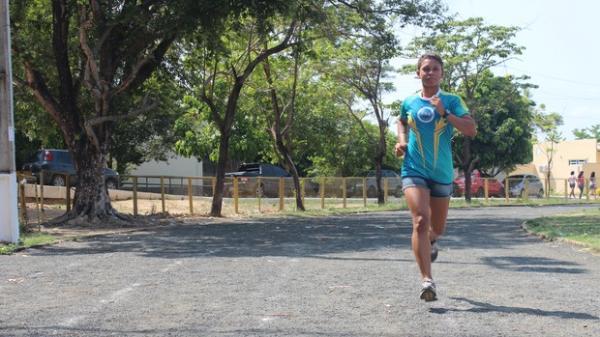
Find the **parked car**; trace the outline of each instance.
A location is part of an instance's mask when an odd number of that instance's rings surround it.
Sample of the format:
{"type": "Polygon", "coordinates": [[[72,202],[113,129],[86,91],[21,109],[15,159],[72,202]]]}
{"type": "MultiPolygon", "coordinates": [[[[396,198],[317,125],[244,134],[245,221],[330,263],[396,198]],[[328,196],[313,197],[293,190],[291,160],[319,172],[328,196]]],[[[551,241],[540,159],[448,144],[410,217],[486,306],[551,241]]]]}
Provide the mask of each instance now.
{"type": "MultiPolygon", "coordinates": [[[[23,166],[23,170],[30,171],[35,178],[37,182],[41,182],[41,174],[43,174],[43,180],[45,184],[57,186],[66,186],[66,177],[69,176],[70,184],[77,185],[77,177],[75,167],[71,155],[68,150],[50,149],[37,151],[32,160],[23,166]]],[[[108,168],[104,168],[103,173],[107,188],[112,189],[118,188],[119,182],[119,176],[117,172],[108,168]]]]}
{"type": "MultiPolygon", "coordinates": [[[[236,172],[225,173],[226,177],[238,177],[238,187],[240,196],[258,196],[275,197],[279,195],[279,177],[289,178],[291,175],[281,167],[275,165],[262,163],[248,163],[240,165],[236,172]],[[259,181],[258,177],[264,178],[259,181]]],[[[285,194],[288,195],[293,191],[294,187],[291,179],[286,179],[285,184],[285,194]]],[[[228,196],[233,196],[233,186],[231,182],[226,182],[226,192],[228,196]]]]}
{"type": "Polygon", "coordinates": [[[512,175],[508,177],[510,190],[509,191],[510,196],[515,197],[536,196],[541,199],[544,195],[544,187],[542,182],[537,176],[530,174],[523,174],[519,175],[512,175]]]}
{"type": "MultiPolygon", "coordinates": [[[[381,172],[382,177],[381,184],[382,190],[385,184],[384,179],[387,179],[388,193],[397,197],[401,197],[403,195],[402,188],[401,177],[397,171],[386,169],[382,169],[381,172]]],[[[377,196],[376,179],[376,170],[372,170],[367,172],[366,176],[367,196],[371,198],[377,196]]],[[[354,195],[362,195],[363,191],[363,185],[362,181],[357,183],[354,187],[354,195]]]]}
{"type": "MultiPolygon", "coordinates": [[[[478,170],[474,170],[471,175],[471,195],[475,197],[485,197],[485,179],[478,170]]],[[[488,182],[488,196],[499,197],[505,197],[505,192],[503,183],[498,180],[494,178],[487,178],[488,182]]],[[[465,192],[465,178],[463,174],[454,179],[453,184],[454,189],[453,196],[458,197],[463,196],[465,192]]]]}

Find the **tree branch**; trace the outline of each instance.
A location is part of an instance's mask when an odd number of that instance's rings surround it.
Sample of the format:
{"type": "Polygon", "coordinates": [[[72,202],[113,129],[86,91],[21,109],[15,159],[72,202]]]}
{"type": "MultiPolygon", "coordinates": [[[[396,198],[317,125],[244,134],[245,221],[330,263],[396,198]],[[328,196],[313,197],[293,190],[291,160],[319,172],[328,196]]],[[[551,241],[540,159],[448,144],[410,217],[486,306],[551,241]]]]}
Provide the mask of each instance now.
{"type": "Polygon", "coordinates": [[[74,110],[76,105],[75,100],[75,96],[73,92],[73,80],[69,63],[69,50],[68,46],[69,34],[69,13],[68,6],[65,0],[56,0],[52,2],[53,15],[52,38],[52,45],[55,56],[55,61],[59,78],[59,100],[63,106],[70,110],[74,110]]]}
{"type": "Polygon", "coordinates": [[[102,97],[103,88],[100,87],[100,78],[98,66],[95,59],[94,54],[89,45],[89,41],[87,35],[87,30],[91,28],[92,24],[92,18],[88,18],[85,7],[81,6],[80,13],[81,19],[79,32],[80,42],[80,46],[86,58],[84,77],[84,83],[96,98],[99,99],[102,97]]]}
{"type": "Polygon", "coordinates": [[[243,73],[240,77],[245,80],[252,72],[254,68],[266,58],[270,55],[274,54],[283,50],[293,45],[289,43],[290,40],[293,35],[296,28],[297,21],[293,20],[289,27],[285,37],[279,44],[269,49],[265,50],[258,55],[254,60],[247,65],[243,73]]]}
{"type": "Polygon", "coordinates": [[[97,149],[101,149],[99,140],[93,128],[98,125],[109,122],[115,122],[127,118],[133,117],[145,112],[149,111],[157,107],[159,102],[155,101],[150,101],[149,95],[146,95],[143,100],[142,107],[132,110],[126,114],[103,116],[89,119],[85,121],[84,125],[87,135],[91,138],[93,145],[97,147],[97,149]]]}
{"type": "Polygon", "coordinates": [[[171,36],[167,37],[160,42],[152,52],[151,56],[143,57],[133,66],[131,71],[122,83],[115,89],[114,95],[116,96],[133,87],[136,83],[140,83],[150,76],[154,70],[160,65],[165,54],[170,46],[176,38],[176,34],[171,34],[171,36]]]}

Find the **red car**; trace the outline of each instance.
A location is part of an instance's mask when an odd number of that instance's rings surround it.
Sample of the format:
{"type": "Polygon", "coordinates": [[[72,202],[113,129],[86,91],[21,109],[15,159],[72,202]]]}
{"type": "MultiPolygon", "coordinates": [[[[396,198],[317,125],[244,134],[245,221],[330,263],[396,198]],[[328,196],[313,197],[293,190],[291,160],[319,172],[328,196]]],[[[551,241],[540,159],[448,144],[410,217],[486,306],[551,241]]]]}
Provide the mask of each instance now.
{"type": "MultiPolygon", "coordinates": [[[[471,195],[475,197],[485,197],[484,177],[483,178],[478,170],[473,170],[471,177],[471,195]]],[[[503,183],[494,178],[487,178],[488,182],[488,196],[504,197],[505,193],[503,183]]],[[[464,195],[465,185],[464,179],[464,175],[462,175],[453,180],[454,191],[453,196],[460,196],[464,195]]]]}

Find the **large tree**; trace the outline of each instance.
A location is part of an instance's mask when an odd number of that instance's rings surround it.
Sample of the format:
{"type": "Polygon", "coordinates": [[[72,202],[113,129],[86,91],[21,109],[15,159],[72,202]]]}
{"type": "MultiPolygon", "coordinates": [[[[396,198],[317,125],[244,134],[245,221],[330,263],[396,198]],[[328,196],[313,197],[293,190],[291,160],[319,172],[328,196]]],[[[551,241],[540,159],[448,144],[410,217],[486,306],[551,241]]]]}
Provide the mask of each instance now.
{"type": "MultiPolygon", "coordinates": [[[[519,164],[530,162],[532,158],[531,146],[533,133],[532,122],[534,114],[534,104],[527,96],[527,89],[531,86],[511,76],[494,76],[491,71],[487,71],[482,74],[479,87],[475,90],[474,97],[478,104],[478,135],[471,143],[471,149],[479,158],[476,168],[488,176],[495,176],[500,172],[510,170],[519,164]]],[[[464,138],[456,139],[459,149],[464,138]]]]}
{"type": "MultiPolygon", "coordinates": [[[[470,18],[464,21],[452,20],[436,25],[433,29],[414,39],[409,46],[410,56],[416,57],[426,51],[432,51],[437,53],[444,59],[444,78],[442,86],[445,90],[457,92],[462,96],[476,122],[479,120],[479,115],[480,104],[475,94],[482,83],[482,78],[486,76],[486,72],[522,53],[524,47],[517,45],[513,40],[520,28],[491,25],[487,25],[482,18],[470,18]]],[[[478,141],[457,134],[458,141],[454,145],[460,144],[460,147],[454,146],[454,159],[465,176],[465,197],[466,201],[471,201],[471,173],[481,160],[480,153],[473,152],[472,141],[478,141]]],[[[480,132],[477,137],[482,137],[480,132]]]]}
{"type": "Polygon", "coordinates": [[[229,159],[229,147],[240,96],[246,82],[257,66],[269,57],[294,45],[295,34],[299,26],[298,4],[285,2],[274,2],[270,4],[257,4],[257,7],[248,9],[243,15],[229,20],[218,45],[207,41],[200,35],[191,36],[180,44],[180,49],[183,53],[180,66],[182,79],[189,89],[196,92],[199,100],[205,104],[209,112],[210,120],[218,130],[219,141],[216,174],[216,182],[210,214],[214,216],[221,216],[226,164],[229,159]],[[277,19],[282,20],[286,23],[277,25],[277,19]]]}
{"type": "Polygon", "coordinates": [[[36,0],[16,3],[13,7],[13,48],[17,81],[22,86],[28,88],[37,101],[52,118],[61,131],[66,146],[72,154],[77,172],[79,184],[75,194],[73,208],[57,221],[95,222],[123,218],[112,208],[101,171],[106,165],[114,128],[118,123],[157,107],[160,103],[148,93],[124,105],[114,103],[140,87],[155,71],[160,65],[166,52],[184,28],[200,24],[204,27],[218,27],[218,19],[229,10],[225,2],[172,0],[168,1],[115,1],[36,0]]]}
{"type": "Polygon", "coordinates": [[[335,79],[351,88],[350,94],[342,97],[350,113],[360,125],[364,124],[365,118],[369,116],[374,117],[379,131],[373,138],[369,133],[365,133],[374,145],[373,159],[376,175],[377,198],[379,204],[384,204],[384,196],[381,181],[381,171],[386,152],[386,133],[389,128],[390,108],[383,103],[383,94],[393,91],[393,85],[387,80],[392,69],[388,61],[394,56],[395,46],[395,39],[391,35],[370,37],[353,42],[352,52],[343,56],[349,56],[345,63],[335,61],[336,74],[335,79]],[[355,102],[355,96],[369,103],[368,113],[364,113],[364,109],[357,108],[355,102]]]}
{"type": "Polygon", "coordinates": [[[383,96],[394,89],[390,80],[393,69],[389,63],[392,58],[399,55],[399,42],[394,33],[394,29],[409,24],[425,25],[430,24],[436,20],[442,8],[439,4],[430,3],[426,1],[390,1],[386,2],[362,1],[364,7],[348,6],[351,10],[342,15],[344,19],[335,22],[343,28],[335,40],[337,47],[331,58],[328,72],[332,75],[333,79],[348,87],[346,94],[338,96],[347,107],[349,112],[359,124],[364,123],[366,117],[376,121],[379,132],[375,137],[365,133],[374,145],[372,159],[375,169],[378,204],[384,204],[384,196],[381,181],[381,171],[386,152],[386,136],[389,126],[389,119],[392,112],[389,105],[384,104],[383,96]]]}

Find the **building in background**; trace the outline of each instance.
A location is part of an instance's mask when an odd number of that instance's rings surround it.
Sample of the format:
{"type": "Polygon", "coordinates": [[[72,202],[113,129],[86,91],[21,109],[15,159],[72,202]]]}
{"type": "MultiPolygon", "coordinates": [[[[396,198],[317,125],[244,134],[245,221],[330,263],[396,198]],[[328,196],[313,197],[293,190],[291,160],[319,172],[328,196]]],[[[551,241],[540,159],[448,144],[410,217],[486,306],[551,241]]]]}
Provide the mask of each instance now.
{"type": "Polygon", "coordinates": [[[539,143],[533,145],[533,161],[528,164],[518,166],[511,174],[533,174],[539,177],[542,181],[546,180],[548,171],[550,168],[550,181],[549,186],[551,192],[561,194],[565,192],[565,181],[573,170],[576,175],[583,170],[586,180],[592,171],[595,171],[597,176],[600,174],[600,143],[595,139],[583,139],[578,140],[565,141],[558,143],[539,143]],[[549,168],[549,159],[552,159],[549,168]]]}

